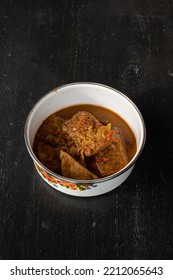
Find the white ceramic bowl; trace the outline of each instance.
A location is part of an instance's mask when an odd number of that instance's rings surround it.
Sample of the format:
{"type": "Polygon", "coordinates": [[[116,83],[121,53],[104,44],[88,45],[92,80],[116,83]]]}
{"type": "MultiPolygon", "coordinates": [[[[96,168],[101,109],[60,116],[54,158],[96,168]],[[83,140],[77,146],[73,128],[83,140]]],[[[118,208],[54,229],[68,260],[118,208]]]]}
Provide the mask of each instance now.
{"type": "Polygon", "coordinates": [[[52,187],[62,192],[70,195],[86,197],[100,195],[113,190],[125,181],[132,171],[135,163],[141,152],[145,144],[146,132],[144,121],[140,112],[133,102],[126,96],[120,92],[114,89],[104,85],[95,83],[74,83],[65,85],[57,88],[45,95],[38,101],[29,114],[25,124],[24,135],[27,148],[34,162],[36,169],[43,179],[52,187]],[[135,135],[137,143],[137,149],[136,153],[130,162],[122,169],[116,173],[106,177],[93,180],[77,180],[64,177],[56,174],[48,169],[38,160],[33,151],[33,143],[35,135],[39,127],[46,118],[51,114],[63,108],[77,104],[89,104],[102,106],[114,111],[126,121],[133,131],[135,135]]]}

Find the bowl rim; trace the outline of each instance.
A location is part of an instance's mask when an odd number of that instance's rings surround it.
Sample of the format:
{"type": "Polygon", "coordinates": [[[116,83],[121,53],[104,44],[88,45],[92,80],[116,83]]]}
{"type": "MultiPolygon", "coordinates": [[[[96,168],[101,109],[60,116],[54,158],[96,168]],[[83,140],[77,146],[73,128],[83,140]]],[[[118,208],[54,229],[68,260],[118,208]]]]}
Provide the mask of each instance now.
{"type": "Polygon", "coordinates": [[[140,111],[133,101],[123,93],[116,89],[106,85],[100,83],[92,82],[75,82],[73,83],[68,83],[57,87],[43,95],[40,99],[37,100],[28,114],[26,118],[26,119],[24,127],[24,138],[27,149],[31,157],[39,167],[46,171],[48,174],[54,177],[59,180],[64,181],[75,184],[95,184],[104,182],[118,177],[124,173],[135,164],[135,163],[141,154],[146,142],[146,126],[142,115],[140,111]],[[66,177],[63,176],[53,172],[43,165],[39,160],[34,153],[29,140],[27,131],[28,131],[28,126],[30,118],[35,109],[42,100],[47,96],[54,92],[59,90],[60,89],[68,87],[75,85],[93,85],[103,87],[111,90],[119,94],[127,100],[133,106],[136,111],[137,112],[142,124],[143,132],[143,136],[142,143],[140,149],[136,152],[134,156],[128,164],[123,168],[117,172],[105,177],[89,180],[79,180],[66,177]]]}

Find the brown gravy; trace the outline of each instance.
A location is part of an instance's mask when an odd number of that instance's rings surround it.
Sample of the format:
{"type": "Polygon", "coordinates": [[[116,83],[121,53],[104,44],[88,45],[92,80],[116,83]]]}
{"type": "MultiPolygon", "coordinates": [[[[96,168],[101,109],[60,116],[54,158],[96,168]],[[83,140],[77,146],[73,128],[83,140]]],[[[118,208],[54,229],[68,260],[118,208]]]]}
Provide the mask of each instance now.
{"type": "Polygon", "coordinates": [[[79,111],[86,111],[91,113],[92,114],[103,124],[111,123],[113,128],[114,127],[118,127],[121,131],[123,136],[126,143],[127,155],[128,153],[129,160],[131,160],[136,152],[137,148],[137,146],[135,136],[132,130],[128,125],[119,115],[112,111],[106,108],[99,106],[87,104],[83,104],[85,105],[76,105],[62,109],[61,110],[56,112],[57,115],[65,119],[69,119],[70,118],[76,113],[79,111]]]}
{"type": "MultiPolygon", "coordinates": [[[[72,118],[77,112],[81,111],[85,111],[90,113],[96,117],[103,125],[110,123],[112,124],[112,128],[116,127],[120,130],[122,137],[126,147],[126,152],[130,161],[133,157],[136,152],[137,148],[137,146],[135,136],[132,130],[126,122],[126,121],[122,119],[119,115],[112,111],[106,108],[99,106],[87,104],[84,104],[80,105],[76,105],[64,108],[52,114],[51,116],[55,115],[60,117],[66,120],[72,118]]],[[[38,143],[42,137],[42,129],[43,123],[38,130],[35,137],[33,146],[33,150],[38,158],[38,154],[37,147],[38,143]]],[[[56,172],[56,169],[52,171],[56,172]]]]}

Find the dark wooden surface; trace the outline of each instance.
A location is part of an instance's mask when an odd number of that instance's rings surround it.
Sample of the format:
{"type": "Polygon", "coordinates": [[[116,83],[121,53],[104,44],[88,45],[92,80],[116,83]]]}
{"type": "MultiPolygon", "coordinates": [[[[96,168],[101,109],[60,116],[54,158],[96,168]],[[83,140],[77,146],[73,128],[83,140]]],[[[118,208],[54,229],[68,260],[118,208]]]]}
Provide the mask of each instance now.
{"type": "Polygon", "coordinates": [[[173,106],[173,2],[169,0],[112,0],[88,1],[84,0],[28,1],[0,0],[0,19],[0,142],[0,259],[173,259],[173,166],[172,162],[173,148],[172,134],[173,106]],[[102,83],[114,87],[129,96],[140,109],[145,119],[147,130],[147,140],[145,148],[131,176],[117,189],[103,196],[91,198],[80,198],[67,196],[53,189],[43,182],[36,172],[24,144],[23,130],[26,117],[35,102],[47,92],[60,85],[78,81],[90,81],[102,83]]]}

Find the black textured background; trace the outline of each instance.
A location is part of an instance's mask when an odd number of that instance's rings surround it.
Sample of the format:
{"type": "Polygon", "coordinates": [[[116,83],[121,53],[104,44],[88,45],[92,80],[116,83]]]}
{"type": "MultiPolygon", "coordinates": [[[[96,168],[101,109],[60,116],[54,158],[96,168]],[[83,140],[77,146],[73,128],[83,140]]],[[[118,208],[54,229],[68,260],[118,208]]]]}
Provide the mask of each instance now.
{"type": "Polygon", "coordinates": [[[31,1],[0,0],[0,162],[0,259],[173,259],[173,183],[172,160],[173,150],[172,146],[173,94],[173,0],[102,0],[98,1],[74,0],[48,0],[31,1]],[[23,136],[23,129],[26,117],[35,102],[47,92],[60,85],[77,81],[90,81],[102,83],[114,87],[129,96],[140,109],[145,119],[147,130],[147,140],[145,148],[132,174],[120,187],[103,196],[91,198],[83,198],[71,197],[56,191],[41,180],[36,171],[25,147],[23,136]]]}

